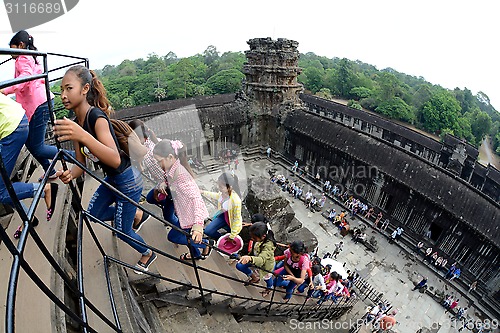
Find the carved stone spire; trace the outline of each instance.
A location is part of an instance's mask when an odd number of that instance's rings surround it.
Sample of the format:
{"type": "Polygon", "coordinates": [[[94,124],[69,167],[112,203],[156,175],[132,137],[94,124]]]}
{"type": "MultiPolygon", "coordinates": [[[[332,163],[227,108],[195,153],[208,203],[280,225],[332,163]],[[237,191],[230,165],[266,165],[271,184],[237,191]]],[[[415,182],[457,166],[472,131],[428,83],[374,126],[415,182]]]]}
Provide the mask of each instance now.
{"type": "Polygon", "coordinates": [[[247,62],[244,66],[243,71],[246,77],[243,86],[244,93],[260,107],[265,112],[270,112],[278,110],[283,106],[300,106],[301,102],[298,95],[303,91],[303,86],[297,82],[297,76],[302,72],[298,65],[299,52],[297,50],[298,42],[286,39],[273,40],[270,38],[256,38],[248,41],[251,50],[246,51],[247,62]]]}

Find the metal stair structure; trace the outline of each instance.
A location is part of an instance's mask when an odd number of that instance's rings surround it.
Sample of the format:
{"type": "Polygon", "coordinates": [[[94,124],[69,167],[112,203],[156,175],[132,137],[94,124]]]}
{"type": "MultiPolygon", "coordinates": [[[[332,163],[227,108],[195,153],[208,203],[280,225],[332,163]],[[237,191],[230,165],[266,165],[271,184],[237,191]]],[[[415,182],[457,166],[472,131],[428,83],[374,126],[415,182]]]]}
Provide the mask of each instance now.
{"type": "MultiPolygon", "coordinates": [[[[43,209],[38,207],[42,194],[43,185],[31,201],[27,213],[22,208],[13,190],[11,176],[7,174],[0,157],[1,176],[15,204],[16,213],[12,214],[8,229],[0,228],[0,260],[2,267],[0,271],[0,326],[8,333],[17,332],[129,332],[154,331],[155,323],[148,322],[142,311],[154,304],[157,308],[174,304],[187,306],[198,309],[200,313],[217,311],[232,314],[239,321],[284,321],[291,318],[307,321],[338,318],[353,307],[357,299],[343,299],[337,303],[327,302],[319,305],[301,295],[294,295],[288,304],[281,302],[284,290],[274,289],[270,296],[263,298],[260,293],[264,285],[244,285],[247,278],[236,270],[227,253],[214,249],[206,260],[181,261],[178,256],[187,249],[168,242],[166,236],[171,225],[162,219],[159,208],[148,204],[141,205],[124,196],[104,181],[99,171],[92,170],[81,164],[60,148],[51,165],[50,171],[58,165],[68,169],[70,162],[85,170],[85,178],[77,183],[73,182],[67,186],[60,184],[55,212],[51,222],[45,222],[43,209]],[[101,183],[155,218],[141,229],[141,234],[158,257],[145,274],[139,275],[133,272],[137,252],[113,235],[121,233],[110,224],[96,219],[85,210],[94,191],[101,183]],[[18,243],[11,236],[16,227],[22,223],[24,227],[18,243]],[[35,228],[30,222],[36,214],[41,224],[35,228]]],[[[22,50],[0,49],[0,54],[21,54],[36,55],[43,58],[44,74],[0,82],[0,88],[30,80],[44,78],[48,95],[49,83],[59,79],[49,80],[47,57],[63,55],[22,50]]],[[[22,173],[25,178],[38,179],[43,170],[33,166],[29,154],[22,153],[23,158],[28,159],[22,173]]],[[[68,57],[77,61],[54,70],[60,70],[75,64],[85,64],[88,68],[88,59],[68,57]]],[[[52,124],[54,111],[50,110],[52,124]]],[[[46,176],[41,184],[48,182],[46,176]]]]}

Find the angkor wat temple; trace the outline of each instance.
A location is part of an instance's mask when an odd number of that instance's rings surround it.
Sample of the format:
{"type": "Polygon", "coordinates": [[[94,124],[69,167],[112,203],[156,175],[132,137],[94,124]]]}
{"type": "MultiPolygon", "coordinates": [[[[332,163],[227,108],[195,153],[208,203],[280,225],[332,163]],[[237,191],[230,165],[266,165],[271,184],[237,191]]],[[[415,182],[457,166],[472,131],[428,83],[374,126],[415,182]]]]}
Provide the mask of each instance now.
{"type": "Polygon", "coordinates": [[[152,120],[149,124],[155,132],[180,139],[189,144],[189,152],[201,158],[209,154],[215,156],[229,142],[242,147],[270,147],[291,163],[297,159],[302,166],[307,165],[311,173],[319,172],[323,181],[328,179],[390,218],[391,224],[404,227],[406,241],[412,246],[422,239],[447,256],[448,262],[457,261],[463,269],[462,278],[467,284],[477,279],[485,296],[492,302],[500,302],[500,274],[498,269],[500,260],[500,172],[491,165],[485,167],[477,162],[478,149],[448,134],[441,142],[375,114],[350,108],[340,104],[303,93],[297,78],[299,72],[297,42],[284,39],[272,40],[268,38],[248,40],[250,48],[246,53],[248,61],[243,68],[246,77],[240,93],[169,101],[117,111],[117,117],[126,120],[137,118],[152,120]],[[169,115],[168,121],[162,121],[162,115],[169,115]]]}

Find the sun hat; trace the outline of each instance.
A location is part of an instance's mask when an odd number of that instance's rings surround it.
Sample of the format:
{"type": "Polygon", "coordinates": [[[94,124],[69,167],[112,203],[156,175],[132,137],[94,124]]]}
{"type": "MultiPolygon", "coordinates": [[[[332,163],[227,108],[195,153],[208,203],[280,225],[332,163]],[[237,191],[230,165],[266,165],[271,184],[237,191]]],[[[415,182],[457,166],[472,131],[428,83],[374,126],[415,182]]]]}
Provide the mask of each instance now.
{"type": "Polygon", "coordinates": [[[242,238],[238,235],[233,239],[232,243],[229,239],[230,234],[228,233],[219,238],[217,242],[217,248],[231,254],[237,253],[239,251],[243,248],[243,242],[242,238]]]}

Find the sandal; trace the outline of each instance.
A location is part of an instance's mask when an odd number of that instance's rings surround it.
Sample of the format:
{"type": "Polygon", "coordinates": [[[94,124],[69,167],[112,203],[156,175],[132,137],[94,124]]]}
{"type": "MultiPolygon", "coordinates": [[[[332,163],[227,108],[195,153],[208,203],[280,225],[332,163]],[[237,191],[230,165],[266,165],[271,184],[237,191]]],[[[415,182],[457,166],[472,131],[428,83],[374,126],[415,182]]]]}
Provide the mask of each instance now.
{"type": "MultiPolygon", "coordinates": [[[[192,260],[192,258],[187,256],[190,254],[187,252],[182,254],[181,253],[180,259],[183,260],[187,261],[188,260],[192,260]]],[[[203,256],[198,257],[194,258],[196,260],[204,260],[203,256]]]]}
{"type": "Polygon", "coordinates": [[[15,239],[19,239],[21,235],[22,231],[22,225],[20,225],[16,230],[13,236],[15,239]]]}
{"type": "Polygon", "coordinates": [[[259,276],[254,273],[253,273],[251,277],[244,283],[245,286],[249,286],[251,284],[259,283],[260,281],[260,280],[259,276]]]}
{"type": "MultiPolygon", "coordinates": [[[[55,180],[59,177],[57,175],[56,177],[56,172],[52,173],[52,174],[48,176],[48,180],[47,181],[49,182],[53,180],[55,180]]],[[[38,182],[42,182],[43,178],[44,178],[45,174],[43,175],[38,178],[38,182]]]]}
{"type": "Polygon", "coordinates": [[[55,208],[57,195],[59,185],[55,183],[51,183],[50,185],[51,195],[51,202],[50,206],[47,210],[47,221],[50,221],[54,212],[55,208]]]}
{"type": "Polygon", "coordinates": [[[208,244],[204,250],[206,250],[208,247],[208,250],[206,254],[201,253],[201,259],[204,260],[209,257],[212,251],[214,246],[215,246],[215,241],[211,239],[209,239],[208,242],[208,244]]]}
{"type": "Polygon", "coordinates": [[[272,290],[270,289],[266,289],[262,291],[259,293],[263,296],[261,297],[266,297],[270,294],[272,290]]]}
{"type": "Polygon", "coordinates": [[[140,261],[135,265],[136,269],[133,271],[137,274],[139,274],[141,275],[149,270],[149,266],[157,259],[157,256],[153,251],[151,255],[149,258],[146,263],[144,263],[140,261]]]}

